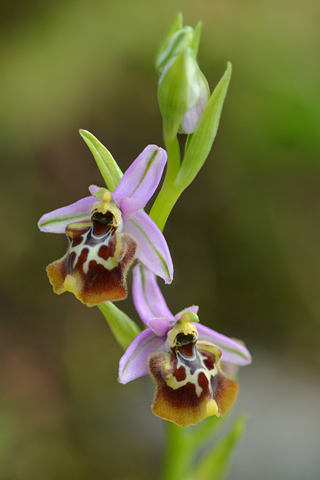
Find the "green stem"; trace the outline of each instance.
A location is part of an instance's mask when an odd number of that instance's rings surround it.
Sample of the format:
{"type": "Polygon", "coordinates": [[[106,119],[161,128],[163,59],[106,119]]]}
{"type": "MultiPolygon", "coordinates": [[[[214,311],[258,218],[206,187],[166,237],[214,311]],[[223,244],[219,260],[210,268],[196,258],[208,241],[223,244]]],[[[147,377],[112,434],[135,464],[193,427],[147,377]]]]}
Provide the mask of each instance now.
{"type": "Polygon", "coordinates": [[[188,431],[180,427],[169,421],[166,422],[167,438],[164,462],[161,480],[180,480],[182,479],[187,480],[190,474],[193,460],[193,456],[189,450],[188,431]]]}
{"type": "Polygon", "coordinates": [[[174,182],[178,173],[180,169],[181,159],[180,148],[177,136],[176,135],[173,139],[169,139],[165,138],[165,142],[167,150],[168,158],[168,163],[167,178],[174,182]]]}
{"type": "Polygon", "coordinates": [[[166,176],[161,190],[155,201],[153,206],[150,212],[150,216],[162,232],[168,217],[173,207],[181,194],[181,190],[176,188],[174,184],[180,169],[180,164],[181,160],[179,143],[177,137],[175,137],[171,140],[165,139],[168,157],[168,164],[166,176]]]}
{"type": "Polygon", "coordinates": [[[163,231],[165,224],[170,213],[180,195],[180,191],[176,190],[173,185],[170,185],[170,181],[165,184],[165,182],[150,212],[150,216],[154,221],[157,225],[161,231],[163,231]]]}

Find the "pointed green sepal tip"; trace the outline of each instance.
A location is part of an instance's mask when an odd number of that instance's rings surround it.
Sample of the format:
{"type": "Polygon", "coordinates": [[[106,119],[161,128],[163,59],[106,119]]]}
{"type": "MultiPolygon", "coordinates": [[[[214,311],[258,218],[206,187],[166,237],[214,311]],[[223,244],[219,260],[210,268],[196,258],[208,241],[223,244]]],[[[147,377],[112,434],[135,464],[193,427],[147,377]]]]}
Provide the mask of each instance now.
{"type": "Polygon", "coordinates": [[[195,54],[195,57],[197,57],[200,41],[202,27],[202,23],[203,22],[199,21],[196,26],[194,30],[194,33],[192,42],[190,46],[193,50],[195,54]]]}
{"type": "Polygon", "coordinates": [[[222,78],[214,90],[202,114],[195,130],[188,142],[186,153],[180,170],[176,179],[175,186],[182,192],[194,179],[206,160],[209,154],[217,132],[224,102],[227,93],[232,71],[232,64],[228,62],[226,70],[222,78]]]}
{"type": "Polygon", "coordinates": [[[165,37],[172,35],[174,32],[182,28],[183,24],[183,16],[182,12],[178,12],[178,13],[171,24],[169,28],[165,37]]]}
{"type": "Polygon", "coordinates": [[[125,350],[140,332],[140,329],[132,319],[121,310],[117,307],[111,302],[105,302],[98,305],[100,310],[104,316],[114,336],[121,347],[125,350]]]}
{"type": "Polygon", "coordinates": [[[189,48],[193,51],[191,47],[193,43],[194,31],[192,27],[186,26],[174,32],[160,51],[157,57],[156,66],[157,70],[160,76],[163,71],[169,64],[171,65],[175,58],[185,49],[189,48]]]}
{"type": "Polygon", "coordinates": [[[98,167],[105,182],[108,189],[113,192],[123,175],[121,170],[115,160],[111,154],[99,141],[96,137],[89,132],[85,130],[80,129],[79,132],[82,137],[91,151],[96,161],[98,167]]]}
{"type": "Polygon", "coordinates": [[[178,13],[171,24],[164,38],[171,35],[176,31],[179,29],[181,29],[183,25],[183,16],[182,12],[178,12],[178,13]]]}
{"type": "Polygon", "coordinates": [[[181,12],[179,12],[173,21],[164,37],[161,42],[159,46],[155,61],[155,66],[158,71],[162,62],[161,56],[162,58],[163,54],[163,53],[167,48],[172,36],[176,32],[182,28],[183,17],[181,12]]]}
{"type": "Polygon", "coordinates": [[[178,12],[178,13],[175,18],[172,24],[172,26],[177,26],[176,29],[181,27],[183,23],[183,16],[182,12],[178,12]]]}

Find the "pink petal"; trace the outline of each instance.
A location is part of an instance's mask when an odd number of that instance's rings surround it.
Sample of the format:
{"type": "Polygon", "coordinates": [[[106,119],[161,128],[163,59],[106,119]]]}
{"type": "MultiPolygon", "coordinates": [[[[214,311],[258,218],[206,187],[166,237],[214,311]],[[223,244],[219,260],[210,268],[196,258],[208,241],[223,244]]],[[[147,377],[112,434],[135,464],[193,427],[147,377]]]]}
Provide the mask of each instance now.
{"type": "Polygon", "coordinates": [[[168,308],[157,282],[154,274],[147,268],[140,264],[137,264],[133,270],[133,286],[132,284],[133,301],[136,309],[142,321],[147,325],[150,320],[157,317],[167,318],[169,320],[174,321],[174,317],[168,308]]]}
{"type": "Polygon", "coordinates": [[[138,211],[129,219],[124,219],[124,231],[132,235],[138,241],[138,247],[136,255],[139,260],[156,275],[162,277],[165,281],[165,283],[171,283],[173,278],[173,266],[171,257],[167,243],[162,233],[150,217],[143,211],[138,211]]]}
{"type": "Polygon", "coordinates": [[[42,216],[39,221],[38,224],[39,229],[44,232],[57,233],[65,233],[66,226],[71,223],[87,220],[91,218],[91,211],[93,206],[98,200],[91,196],[90,197],[86,197],[70,205],[55,210],[42,216]]]}
{"type": "Polygon", "coordinates": [[[168,319],[166,318],[154,318],[150,320],[149,319],[148,325],[153,331],[156,335],[160,337],[165,336],[168,332],[170,328],[170,324],[168,319]]]}
{"type": "Polygon", "coordinates": [[[140,200],[144,206],[154,193],[160,181],[167,159],[167,154],[163,149],[154,145],[148,145],[126,171],[113,193],[113,198],[118,201],[122,198],[129,197],[140,200]]]}
{"type": "Polygon", "coordinates": [[[119,200],[119,204],[120,208],[123,218],[129,218],[138,211],[142,209],[144,206],[143,202],[140,200],[132,198],[122,198],[119,200]]]}
{"type": "Polygon", "coordinates": [[[124,354],[121,358],[119,364],[119,382],[125,384],[135,379],[148,374],[149,373],[148,366],[148,356],[155,352],[164,351],[165,337],[158,337],[151,329],[147,329],[139,333],[129,346],[124,354]]]}
{"type": "Polygon", "coordinates": [[[196,324],[199,336],[198,339],[202,341],[207,341],[217,346],[221,349],[222,353],[221,361],[228,362],[241,366],[247,365],[251,363],[251,356],[247,348],[242,344],[237,341],[215,331],[199,323],[200,324],[196,324]]]}

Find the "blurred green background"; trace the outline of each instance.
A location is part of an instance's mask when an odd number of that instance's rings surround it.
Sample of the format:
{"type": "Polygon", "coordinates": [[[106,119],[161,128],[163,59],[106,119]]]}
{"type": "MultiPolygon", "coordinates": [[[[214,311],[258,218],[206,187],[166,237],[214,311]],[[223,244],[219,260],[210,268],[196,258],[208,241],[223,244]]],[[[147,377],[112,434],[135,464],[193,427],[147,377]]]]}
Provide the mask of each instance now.
{"type": "MultiPolygon", "coordinates": [[[[1,245],[0,404],[0,480],[43,480],[86,479],[147,480],[158,478],[164,439],[164,423],[150,413],[154,385],[148,377],[124,386],[117,383],[117,367],[121,352],[97,308],[86,309],[69,294],[55,296],[46,278],[45,265],[63,255],[68,241],[62,236],[40,234],[35,224],[43,213],[86,197],[88,184],[101,184],[100,174],[88,149],[78,133],[79,127],[91,131],[111,151],[124,171],[148,143],[163,145],[156,96],[157,79],[153,61],[160,41],[178,11],[183,11],[185,25],[204,21],[199,57],[200,66],[213,89],[225,70],[228,59],[233,65],[233,74],[216,142],[208,161],[174,209],[165,230],[176,270],[173,284],[162,289],[173,313],[193,303],[200,305],[200,321],[221,332],[245,340],[254,357],[254,364],[241,372],[239,400],[230,417],[245,412],[249,414],[246,436],[237,452],[229,477],[239,480],[274,479],[317,480],[320,467],[319,446],[320,221],[320,152],[319,33],[320,3],[315,0],[236,0],[160,1],[142,0],[20,1],[1,1],[0,76],[0,135],[2,227],[1,245]]],[[[129,299],[120,305],[138,322],[129,299]]]]}

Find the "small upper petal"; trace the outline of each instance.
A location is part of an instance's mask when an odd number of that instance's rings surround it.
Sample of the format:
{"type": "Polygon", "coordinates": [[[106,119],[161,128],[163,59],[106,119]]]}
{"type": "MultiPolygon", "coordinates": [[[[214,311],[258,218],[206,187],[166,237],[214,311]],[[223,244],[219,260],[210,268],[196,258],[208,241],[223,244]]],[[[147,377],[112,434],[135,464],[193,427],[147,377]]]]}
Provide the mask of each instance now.
{"type": "MultiPolygon", "coordinates": [[[[100,190],[101,187],[99,187],[95,185],[90,185],[89,188],[89,190],[92,196],[94,196],[96,192],[100,190]]],[[[96,200],[97,202],[97,199],[96,200]]]]}
{"type": "Polygon", "coordinates": [[[118,201],[122,198],[129,197],[141,200],[144,206],[154,193],[160,181],[167,159],[166,151],[155,145],[148,145],[126,171],[113,193],[113,198],[118,201]]]}
{"type": "Polygon", "coordinates": [[[199,341],[207,341],[217,346],[221,349],[222,353],[221,361],[235,364],[241,366],[247,365],[251,363],[251,355],[246,347],[241,343],[234,339],[232,339],[209,328],[199,323],[197,326],[199,337],[198,336],[199,341]]]}
{"type": "Polygon", "coordinates": [[[148,366],[148,358],[152,353],[157,352],[164,351],[165,337],[158,337],[152,330],[148,328],[139,333],[129,346],[124,354],[121,358],[119,364],[119,382],[125,384],[135,379],[148,374],[149,373],[148,366]]]}
{"type": "MultiPolygon", "coordinates": [[[[149,216],[143,211],[138,211],[129,219],[124,219],[124,231],[132,235],[138,241],[138,248],[136,256],[141,262],[155,274],[165,280],[165,283],[171,283],[173,276],[173,264],[167,243],[161,231],[149,216]]],[[[162,315],[152,315],[155,316],[164,316],[162,315]]]]}
{"type": "Polygon", "coordinates": [[[144,206],[143,202],[141,200],[133,198],[129,198],[125,197],[127,198],[121,198],[119,201],[119,205],[123,218],[129,218],[135,213],[143,208],[144,206]]]}
{"type": "Polygon", "coordinates": [[[166,318],[153,318],[149,320],[148,325],[151,328],[155,334],[161,337],[167,334],[170,328],[170,323],[168,319],[166,318]]]}
{"type": "Polygon", "coordinates": [[[159,317],[165,318],[174,322],[174,317],[168,308],[160,289],[157,283],[155,275],[147,268],[140,264],[137,264],[133,270],[133,283],[132,288],[134,305],[142,321],[147,325],[148,325],[149,320],[159,317]]]}
{"type": "Polygon", "coordinates": [[[38,224],[39,229],[44,232],[57,233],[65,233],[66,226],[71,223],[82,221],[90,219],[92,207],[98,200],[91,196],[90,197],[86,197],[70,205],[55,210],[42,216],[39,221],[38,224]]]}

